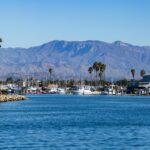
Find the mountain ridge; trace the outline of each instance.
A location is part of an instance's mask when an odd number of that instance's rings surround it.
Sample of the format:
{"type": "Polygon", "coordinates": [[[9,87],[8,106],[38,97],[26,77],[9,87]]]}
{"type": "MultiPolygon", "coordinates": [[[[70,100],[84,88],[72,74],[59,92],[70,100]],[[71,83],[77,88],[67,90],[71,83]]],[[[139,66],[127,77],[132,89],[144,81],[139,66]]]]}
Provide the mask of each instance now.
{"type": "Polygon", "coordinates": [[[114,80],[124,78],[131,78],[130,71],[131,67],[136,69],[136,77],[139,78],[139,73],[141,69],[145,69],[148,74],[150,69],[149,63],[150,61],[150,46],[139,46],[126,43],[118,40],[111,43],[95,40],[77,41],[54,40],[43,44],[39,45],[41,46],[36,46],[28,48],[0,48],[0,77],[9,76],[32,76],[48,78],[48,68],[51,67],[54,69],[53,78],[63,78],[61,79],[70,78],[78,78],[82,75],[82,78],[90,78],[90,77],[87,71],[88,67],[92,65],[94,61],[101,61],[107,65],[106,69],[105,78],[109,80],[113,78],[114,80]]]}

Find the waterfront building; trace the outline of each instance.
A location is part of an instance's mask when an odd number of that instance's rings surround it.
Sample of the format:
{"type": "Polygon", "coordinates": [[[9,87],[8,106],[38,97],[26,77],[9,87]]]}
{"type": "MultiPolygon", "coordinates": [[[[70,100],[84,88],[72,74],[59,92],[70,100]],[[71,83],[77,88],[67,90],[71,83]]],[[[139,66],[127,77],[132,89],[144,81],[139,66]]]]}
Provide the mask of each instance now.
{"type": "Polygon", "coordinates": [[[140,91],[145,94],[150,94],[150,75],[144,75],[143,78],[138,84],[139,89],[143,89],[140,91]]]}
{"type": "Polygon", "coordinates": [[[150,93],[150,75],[145,75],[144,74],[143,79],[139,80],[140,81],[131,80],[127,88],[127,93],[135,94],[144,95],[149,95],[150,93]]]}

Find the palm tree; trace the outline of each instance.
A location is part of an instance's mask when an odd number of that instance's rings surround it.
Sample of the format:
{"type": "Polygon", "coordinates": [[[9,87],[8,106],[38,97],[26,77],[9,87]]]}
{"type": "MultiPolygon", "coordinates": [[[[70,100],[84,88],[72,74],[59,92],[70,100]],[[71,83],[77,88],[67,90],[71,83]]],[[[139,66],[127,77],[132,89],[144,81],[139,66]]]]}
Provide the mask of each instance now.
{"type": "Polygon", "coordinates": [[[101,68],[99,69],[100,71],[99,75],[100,79],[100,84],[102,80],[102,76],[106,69],[106,65],[101,63],[99,67],[101,68]]]}
{"type": "Polygon", "coordinates": [[[93,70],[95,70],[96,74],[96,80],[97,82],[97,77],[99,76],[97,76],[99,69],[100,62],[94,62],[93,66],[93,70]]]}
{"type": "Polygon", "coordinates": [[[146,73],[144,69],[142,69],[140,73],[141,77],[143,77],[146,73]]]}
{"type": "Polygon", "coordinates": [[[92,74],[93,70],[92,66],[91,68],[90,66],[88,70],[89,74],[92,74]]]}
{"type": "Polygon", "coordinates": [[[52,68],[48,68],[50,69],[48,70],[50,75],[50,79],[51,81],[51,77],[53,70],[52,68]]]}
{"type": "Polygon", "coordinates": [[[134,80],[135,74],[135,69],[131,69],[131,73],[134,80]]]}
{"type": "MultiPolygon", "coordinates": [[[[0,37],[0,44],[2,41],[2,39],[0,37]]],[[[1,48],[1,45],[0,46],[1,48]]]]}
{"type": "Polygon", "coordinates": [[[91,75],[93,71],[93,67],[89,67],[88,72],[90,75],[91,75]]]}

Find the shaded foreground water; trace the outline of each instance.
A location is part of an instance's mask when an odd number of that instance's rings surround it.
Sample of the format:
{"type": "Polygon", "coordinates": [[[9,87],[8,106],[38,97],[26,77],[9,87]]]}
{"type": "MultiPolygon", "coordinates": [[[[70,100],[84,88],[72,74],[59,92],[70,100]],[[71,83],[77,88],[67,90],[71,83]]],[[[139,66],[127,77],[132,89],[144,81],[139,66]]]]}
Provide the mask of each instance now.
{"type": "Polygon", "coordinates": [[[112,149],[116,150],[133,149],[131,150],[137,149],[141,150],[150,149],[150,97],[120,97],[98,96],[72,96],[50,95],[38,95],[34,96],[29,96],[31,100],[4,103],[0,103],[0,149],[9,150],[15,149],[20,150],[20,149],[39,150],[82,150],[87,149],[91,150],[112,149]]]}

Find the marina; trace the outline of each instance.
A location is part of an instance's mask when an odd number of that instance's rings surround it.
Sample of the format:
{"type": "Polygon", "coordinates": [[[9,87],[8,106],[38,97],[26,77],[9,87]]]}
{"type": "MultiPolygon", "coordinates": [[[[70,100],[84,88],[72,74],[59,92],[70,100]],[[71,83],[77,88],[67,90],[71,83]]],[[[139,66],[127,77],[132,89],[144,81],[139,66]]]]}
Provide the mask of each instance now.
{"type": "Polygon", "coordinates": [[[0,16],[1,20],[0,29],[0,150],[150,150],[150,42],[149,38],[150,32],[150,0],[46,0],[2,0],[0,3],[0,16]]]}

